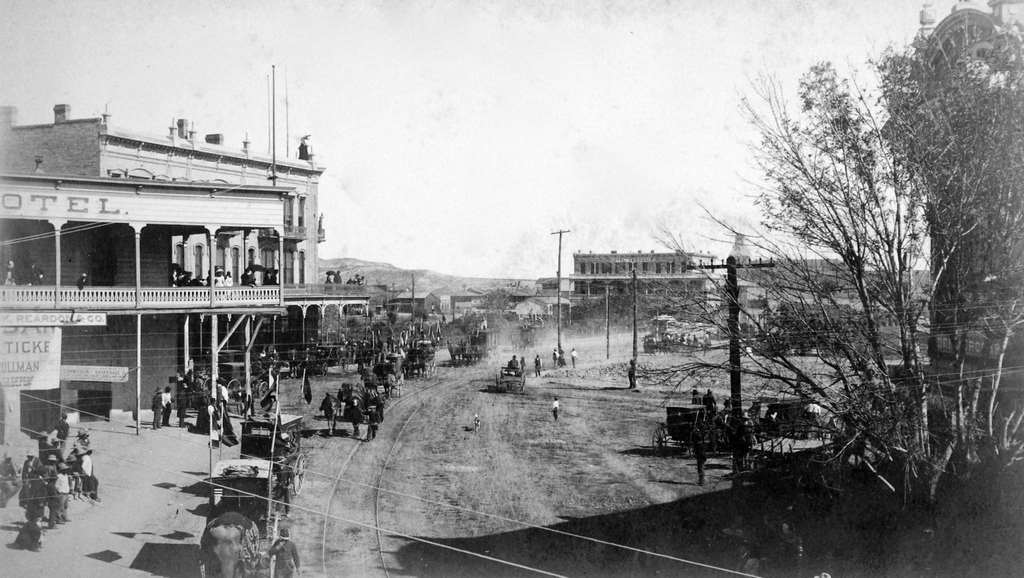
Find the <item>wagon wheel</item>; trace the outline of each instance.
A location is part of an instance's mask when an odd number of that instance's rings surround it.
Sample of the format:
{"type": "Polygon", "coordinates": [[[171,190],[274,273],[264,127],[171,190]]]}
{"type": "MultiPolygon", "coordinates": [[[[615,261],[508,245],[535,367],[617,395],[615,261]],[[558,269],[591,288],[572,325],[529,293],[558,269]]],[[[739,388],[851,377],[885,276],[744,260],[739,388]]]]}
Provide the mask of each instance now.
{"type": "Polygon", "coordinates": [[[651,440],[653,452],[659,456],[664,455],[666,447],[668,443],[668,435],[667,430],[664,424],[659,424],[655,429],[652,434],[651,440]]]}
{"type": "Polygon", "coordinates": [[[304,479],[306,456],[300,453],[292,467],[293,468],[292,483],[292,490],[295,495],[300,495],[304,479]]]}

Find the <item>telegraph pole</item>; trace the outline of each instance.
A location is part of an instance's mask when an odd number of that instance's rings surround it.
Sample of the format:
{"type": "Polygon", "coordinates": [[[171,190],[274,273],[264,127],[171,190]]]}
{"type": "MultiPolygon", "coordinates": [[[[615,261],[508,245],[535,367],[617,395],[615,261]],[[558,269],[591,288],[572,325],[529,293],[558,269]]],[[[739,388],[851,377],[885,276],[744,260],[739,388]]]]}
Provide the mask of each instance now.
{"type": "Polygon", "coordinates": [[[724,268],[727,270],[726,283],[726,291],[728,302],[728,315],[727,326],[729,337],[730,395],[733,418],[742,419],[741,360],[739,319],[740,307],[737,268],[766,268],[775,267],[774,262],[750,262],[738,266],[735,256],[729,256],[724,266],[713,262],[707,265],[701,264],[688,268],[712,270],[724,268]]]}
{"type": "Polygon", "coordinates": [[[632,319],[632,358],[635,363],[638,356],[638,337],[637,314],[637,280],[636,265],[632,269],[632,319]]]}
{"type": "Polygon", "coordinates": [[[558,257],[556,289],[556,314],[557,348],[561,351],[561,267],[562,234],[572,232],[568,230],[559,230],[550,234],[554,235],[558,235],[558,257]]]}
{"type": "Polygon", "coordinates": [[[739,292],[736,261],[735,256],[728,256],[727,261],[727,270],[726,289],[728,297],[728,320],[727,324],[729,336],[730,393],[733,418],[739,419],[743,417],[740,367],[741,359],[740,355],[739,330],[739,292]]]}
{"type": "Polygon", "coordinates": [[[610,359],[610,291],[610,287],[606,283],[605,288],[606,319],[606,359],[610,359]]]}

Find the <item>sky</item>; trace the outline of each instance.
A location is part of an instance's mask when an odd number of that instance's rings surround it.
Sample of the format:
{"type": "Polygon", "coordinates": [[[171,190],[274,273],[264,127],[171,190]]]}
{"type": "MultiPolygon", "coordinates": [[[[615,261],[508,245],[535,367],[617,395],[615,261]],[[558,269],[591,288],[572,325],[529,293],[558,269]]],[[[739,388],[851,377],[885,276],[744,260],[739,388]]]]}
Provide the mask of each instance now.
{"type": "MultiPolygon", "coordinates": [[[[73,119],[109,112],[114,127],[162,136],[172,118],[189,118],[199,134],[224,133],[226,144],[239,149],[246,133],[256,151],[269,151],[267,74],[276,64],[278,83],[278,154],[296,150],[299,135],[311,134],[317,162],[327,167],[318,189],[328,240],[320,245],[321,258],[351,257],[462,275],[534,278],[556,274],[558,229],[564,229],[562,272],[571,270],[573,252],[664,250],[655,233],[664,226],[684,239],[687,249],[726,256],[732,240],[707,214],[744,229],[757,226],[756,174],[749,148],[757,141],[738,105],[756,77],[769,74],[793,95],[800,75],[818,61],[831,60],[840,70],[867,76],[865,62],[891,44],[905,45],[917,34],[920,2],[902,0],[642,1],[277,1],[215,2],[166,0],[137,2],[5,0],[6,14],[0,22],[0,104],[17,106],[19,124],[52,122],[53,104],[70,104],[73,119]],[[285,85],[288,93],[287,133],[283,114],[285,85]]],[[[935,11],[941,20],[953,2],[936,0],[935,11]]]]}

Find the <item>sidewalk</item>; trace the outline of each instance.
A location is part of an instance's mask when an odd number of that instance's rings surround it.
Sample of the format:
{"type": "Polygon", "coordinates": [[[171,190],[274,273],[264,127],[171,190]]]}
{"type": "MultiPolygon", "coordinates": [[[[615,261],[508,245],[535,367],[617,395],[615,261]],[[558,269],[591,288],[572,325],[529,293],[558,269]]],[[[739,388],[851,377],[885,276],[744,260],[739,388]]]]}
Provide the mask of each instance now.
{"type": "MultiPolygon", "coordinates": [[[[208,436],[188,433],[185,429],[169,427],[154,431],[144,423],[141,435],[136,436],[134,422],[95,422],[80,425],[90,429],[95,473],[100,482],[99,493],[102,502],[93,504],[72,499],[69,505],[70,522],[44,531],[42,551],[30,552],[9,548],[25,515],[14,498],[0,512],[4,564],[0,574],[15,576],[42,575],[106,576],[195,576],[199,539],[205,526],[208,490],[203,482],[209,467],[208,436]]],[[[238,446],[212,452],[213,461],[238,457],[238,446]]],[[[11,457],[21,466],[23,455],[11,457]]]]}

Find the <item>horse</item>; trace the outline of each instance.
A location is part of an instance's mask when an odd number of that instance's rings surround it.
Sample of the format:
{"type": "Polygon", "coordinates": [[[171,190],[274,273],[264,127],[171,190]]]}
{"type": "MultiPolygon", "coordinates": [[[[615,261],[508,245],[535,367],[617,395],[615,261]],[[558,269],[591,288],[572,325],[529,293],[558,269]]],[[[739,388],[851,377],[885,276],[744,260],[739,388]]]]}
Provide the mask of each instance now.
{"type": "Polygon", "coordinates": [[[223,578],[244,578],[255,575],[261,558],[259,529],[256,524],[238,512],[226,512],[209,522],[204,530],[200,542],[200,575],[204,578],[219,576],[223,578]]]}

